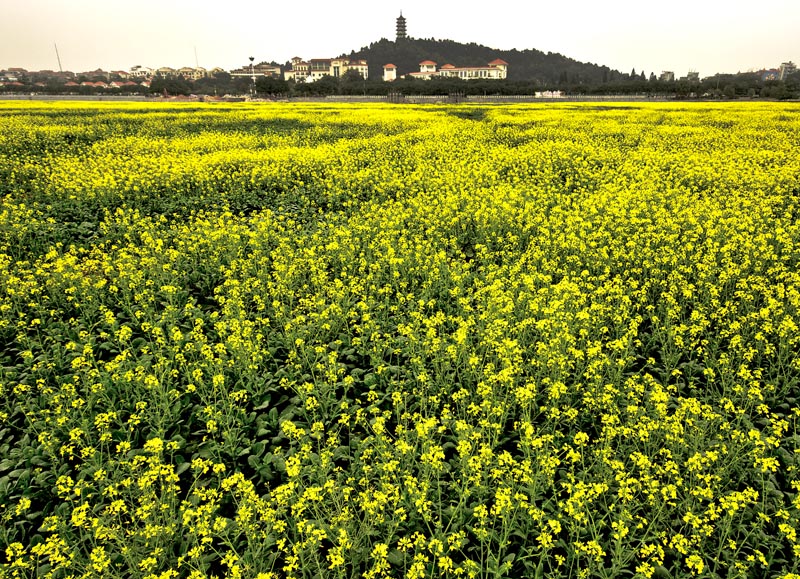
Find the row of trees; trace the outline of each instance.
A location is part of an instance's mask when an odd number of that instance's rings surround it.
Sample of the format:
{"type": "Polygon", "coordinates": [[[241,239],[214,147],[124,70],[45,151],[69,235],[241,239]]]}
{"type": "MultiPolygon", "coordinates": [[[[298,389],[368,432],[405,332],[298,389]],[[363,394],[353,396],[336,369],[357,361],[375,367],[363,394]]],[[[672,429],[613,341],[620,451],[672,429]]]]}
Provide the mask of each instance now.
{"type": "Polygon", "coordinates": [[[634,81],[627,79],[603,83],[590,83],[570,81],[543,84],[535,81],[513,80],[463,80],[456,78],[445,78],[426,80],[402,78],[390,83],[379,80],[365,80],[355,73],[349,73],[341,78],[325,77],[313,83],[296,83],[270,78],[259,78],[256,82],[256,94],[289,97],[340,95],[387,95],[391,93],[410,95],[445,95],[457,93],[468,95],[528,95],[547,90],[558,90],[571,95],[643,94],[652,96],[667,95],[681,98],[702,97],[737,98],[774,98],[781,99],[800,98],[800,73],[795,73],[783,81],[764,81],[756,74],[717,75],[697,81],[678,80],[669,82],[656,79],[634,81]]]}
{"type": "MultiPolygon", "coordinates": [[[[255,84],[255,96],[284,98],[338,95],[387,95],[391,93],[410,95],[445,95],[457,93],[468,95],[527,95],[546,90],[558,90],[570,95],[596,95],[625,94],[668,95],[683,98],[700,97],[800,99],[800,73],[794,73],[784,81],[764,81],[756,74],[717,75],[693,82],[684,80],[665,82],[653,78],[648,80],[623,78],[615,81],[588,83],[581,79],[566,78],[560,81],[549,83],[527,80],[463,80],[456,78],[425,80],[401,78],[391,83],[373,79],[366,80],[353,71],[340,78],[327,76],[313,83],[297,83],[269,77],[258,77],[255,84]]],[[[250,78],[234,77],[220,75],[191,82],[179,77],[155,78],[149,87],[139,85],[120,88],[101,89],[90,86],[65,87],[63,83],[50,83],[43,86],[32,83],[7,84],[0,87],[0,92],[17,93],[104,95],[204,95],[215,96],[252,94],[254,87],[250,78]]]]}
{"type": "Polygon", "coordinates": [[[70,79],[60,76],[44,76],[33,74],[19,77],[17,82],[0,84],[0,91],[5,92],[23,93],[58,94],[102,95],[129,94],[149,95],[154,94],[187,95],[192,94],[207,95],[246,94],[252,91],[252,79],[244,77],[233,77],[227,73],[221,73],[192,81],[179,76],[153,77],[147,87],[138,82],[129,86],[101,88],[79,84],[85,81],[99,81],[108,82],[107,78],[100,76],[89,76],[83,75],[70,79]],[[78,86],[66,86],[68,79],[78,84],[78,86]]]}
{"type": "MultiPolygon", "coordinates": [[[[340,78],[326,77],[312,83],[298,83],[270,77],[257,77],[254,87],[251,77],[236,77],[223,73],[192,81],[179,77],[153,78],[149,87],[138,85],[103,89],[91,86],[65,86],[65,79],[57,77],[39,78],[33,75],[20,78],[18,83],[7,83],[0,87],[0,91],[18,93],[105,95],[123,94],[158,95],[243,95],[272,96],[281,98],[337,95],[387,95],[391,93],[422,95],[445,95],[457,93],[468,95],[528,95],[539,91],[558,90],[570,95],[638,94],[675,96],[679,97],[774,98],[781,99],[800,98],[800,71],[790,75],[783,81],[765,80],[758,73],[719,74],[700,80],[661,81],[653,74],[637,73],[623,74],[593,65],[585,65],[590,68],[565,68],[548,80],[537,78],[519,78],[509,67],[509,80],[463,80],[456,78],[441,78],[428,81],[402,77],[390,84],[382,80],[382,67],[374,71],[370,67],[370,78],[365,80],[355,71],[349,71],[340,78]]],[[[413,47],[422,52],[429,43],[454,49],[461,47],[468,51],[476,47],[445,41],[421,41],[425,46],[416,46],[420,41],[411,41],[403,50],[413,47]]],[[[381,41],[380,46],[387,49],[400,43],[381,41]]],[[[76,81],[97,79],[78,77],[76,81]]]]}
{"type": "Polygon", "coordinates": [[[686,80],[662,81],[653,76],[648,80],[631,80],[598,84],[568,83],[562,85],[567,93],[599,95],[608,94],[633,94],[674,95],[679,97],[703,96],[707,97],[752,98],[757,97],[783,99],[800,98],[800,72],[789,75],[784,81],[764,80],[758,73],[741,73],[739,74],[719,74],[699,80],[691,81],[686,80]]]}

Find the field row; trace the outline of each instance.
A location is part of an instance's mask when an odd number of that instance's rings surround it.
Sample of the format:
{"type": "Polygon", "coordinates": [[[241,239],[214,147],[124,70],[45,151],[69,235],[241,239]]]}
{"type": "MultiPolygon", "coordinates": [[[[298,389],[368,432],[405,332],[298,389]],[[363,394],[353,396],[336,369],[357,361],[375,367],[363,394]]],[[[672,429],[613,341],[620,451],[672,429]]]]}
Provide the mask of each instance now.
{"type": "Polygon", "coordinates": [[[0,545],[0,577],[259,577],[798,577],[800,572],[800,360],[800,224],[800,107],[794,104],[547,106],[104,105],[19,103],[0,107],[0,545]]]}

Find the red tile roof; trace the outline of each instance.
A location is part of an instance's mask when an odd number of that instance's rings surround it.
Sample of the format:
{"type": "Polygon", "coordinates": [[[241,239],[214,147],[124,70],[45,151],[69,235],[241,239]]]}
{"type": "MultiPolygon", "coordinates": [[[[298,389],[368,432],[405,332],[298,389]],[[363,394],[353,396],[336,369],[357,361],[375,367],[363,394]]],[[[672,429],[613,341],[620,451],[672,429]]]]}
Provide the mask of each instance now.
{"type": "Polygon", "coordinates": [[[395,65],[390,63],[383,66],[384,69],[395,69],[398,67],[395,65]]]}
{"type": "Polygon", "coordinates": [[[442,70],[447,70],[456,68],[454,65],[450,64],[446,64],[441,67],[442,70]]]}
{"type": "Polygon", "coordinates": [[[507,62],[503,60],[498,58],[488,63],[490,65],[508,65],[508,63],[507,62]]]}
{"type": "Polygon", "coordinates": [[[421,65],[434,65],[434,66],[438,63],[428,60],[426,60],[419,63],[421,65]]]}

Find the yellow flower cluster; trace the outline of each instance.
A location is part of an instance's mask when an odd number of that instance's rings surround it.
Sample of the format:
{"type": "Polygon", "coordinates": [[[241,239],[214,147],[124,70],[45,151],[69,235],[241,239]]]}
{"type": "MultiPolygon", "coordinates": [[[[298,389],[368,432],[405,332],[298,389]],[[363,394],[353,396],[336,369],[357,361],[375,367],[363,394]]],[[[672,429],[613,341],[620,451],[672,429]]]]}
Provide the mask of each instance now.
{"type": "Polygon", "coordinates": [[[260,578],[585,577],[797,577],[800,572],[800,223],[800,106],[792,103],[454,106],[52,103],[19,102],[0,106],[0,577],[260,578]]]}

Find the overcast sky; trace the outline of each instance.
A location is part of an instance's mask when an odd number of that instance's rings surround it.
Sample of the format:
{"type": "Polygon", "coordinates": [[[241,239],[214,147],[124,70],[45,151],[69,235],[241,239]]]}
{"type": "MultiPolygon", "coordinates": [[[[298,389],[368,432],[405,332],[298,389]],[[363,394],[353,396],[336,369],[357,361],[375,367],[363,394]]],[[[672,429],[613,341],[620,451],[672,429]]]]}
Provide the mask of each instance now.
{"type": "Polygon", "coordinates": [[[669,3],[616,0],[449,2],[402,0],[395,4],[364,0],[277,2],[228,0],[5,0],[0,15],[0,68],[21,67],[29,70],[58,69],[54,43],[58,46],[64,71],[127,70],[133,65],[182,67],[195,65],[195,50],[200,67],[229,69],[247,64],[249,55],[260,61],[287,62],[291,57],[326,58],[356,50],[383,37],[395,39],[395,19],[402,9],[410,36],[472,42],[500,49],[539,49],[629,72],[632,68],[649,73],[672,69],[679,77],[694,69],[702,75],[776,67],[786,60],[800,61],[800,0],[721,1],[699,0],[673,0],[669,3]]]}

